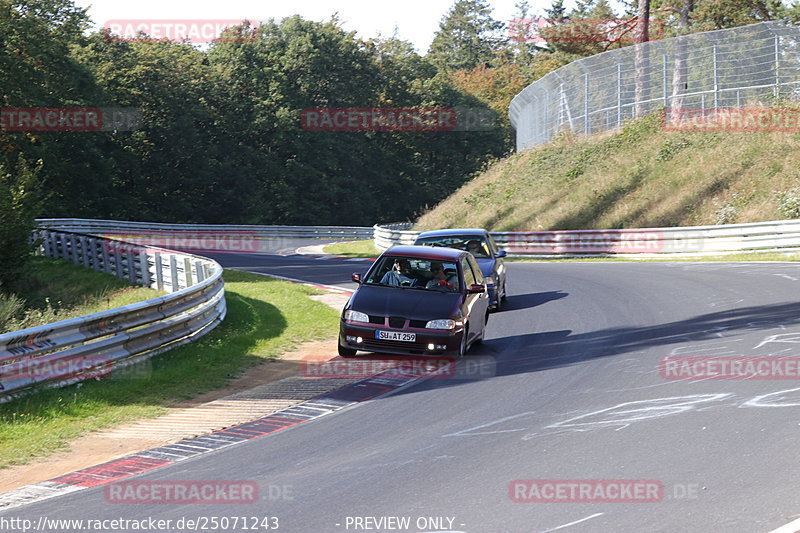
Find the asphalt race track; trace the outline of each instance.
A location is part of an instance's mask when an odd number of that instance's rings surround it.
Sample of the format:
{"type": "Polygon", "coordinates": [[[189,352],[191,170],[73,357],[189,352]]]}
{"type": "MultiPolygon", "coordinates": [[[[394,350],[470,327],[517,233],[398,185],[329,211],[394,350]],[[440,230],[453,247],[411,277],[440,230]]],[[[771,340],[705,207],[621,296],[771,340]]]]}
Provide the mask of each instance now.
{"type": "MultiPolygon", "coordinates": [[[[796,379],[664,379],[659,362],[665,357],[797,356],[800,333],[800,267],[785,263],[509,263],[508,304],[501,313],[492,315],[486,341],[458,363],[463,370],[458,378],[429,379],[393,393],[286,430],[137,476],[134,480],[250,480],[259,483],[261,501],[247,505],[130,505],[106,503],[102,486],[5,511],[2,517],[173,519],[207,516],[278,517],[280,531],[292,533],[328,533],[348,531],[460,531],[472,533],[591,532],[769,532],[795,519],[800,512],[800,386],[796,379]],[[512,502],[514,480],[645,480],[660,487],[657,499],[632,503],[512,502]],[[410,517],[410,527],[401,530],[387,517],[410,517]]],[[[216,255],[223,265],[351,288],[349,272],[365,270],[366,263],[315,260],[294,255],[216,255]]]]}

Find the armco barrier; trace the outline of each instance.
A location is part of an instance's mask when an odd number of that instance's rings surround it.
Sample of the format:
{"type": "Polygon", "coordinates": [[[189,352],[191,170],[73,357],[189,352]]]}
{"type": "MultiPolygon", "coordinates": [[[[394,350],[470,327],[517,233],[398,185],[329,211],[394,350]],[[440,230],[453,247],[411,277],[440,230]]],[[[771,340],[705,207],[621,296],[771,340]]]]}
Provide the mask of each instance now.
{"type": "MultiPolygon", "coordinates": [[[[671,255],[682,256],[772,251],[788,251],[800,249],[800,219],[740,224],[685,227],[631,229],[621,230],[582,230],[491,232],[499,246],[511,255],[525,257],[612,255],[616,256],[645,257],[671,255]]],[[[411,244],[420,232],[409,230],[410,224],[395,224],[384,226],[377,225],[373,227],[376,246],[381,250],[397,244],[411,244]]]]}
{"type": "Polygon", "coordinates": [[[99,377],[200,337],[220,323],[226,314],[222,268],[218,263],[203,257],[82,234],[45,229],[35,232],[40,242],[40,252],[47,256],[66,259],[138,284],[165,291],[169,294],[141,302],[84,316],[0,335],[0,402],[12,399],[34,385],[62,386],[86,379],[99,377]]]}
{"type": "Polygon", "coordinates": [[[256,249],[267,248],[265,241],[286,238],[323,238],[356,240],[373,238],[373,229],[369,227],[331,226],[242,225],[180,224],[83,219],[41,219],[37,221],[40,228],[50,228],[87,234],[109,236],[123,236],[141,243],[151,237],[158,239],[177,235],[202,237],[235,236],[254,240],[256,249]]]}

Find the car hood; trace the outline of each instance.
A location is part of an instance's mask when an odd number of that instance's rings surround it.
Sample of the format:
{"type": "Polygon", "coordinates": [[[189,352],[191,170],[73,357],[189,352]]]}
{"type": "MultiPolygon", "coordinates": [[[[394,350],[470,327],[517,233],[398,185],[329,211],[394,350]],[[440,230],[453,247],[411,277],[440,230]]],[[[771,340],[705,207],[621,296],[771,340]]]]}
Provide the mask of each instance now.
{"type": "Polygon", "coordinates": [[[461,299],[461,293],[445,293],[433,291],[376,286],[362,285],[353,296],[350,303],[350,308],[370,315],[389,316],[400,316],[411,319],[420,320],[430,320],[447,318],[455,314],[461,299]]]}

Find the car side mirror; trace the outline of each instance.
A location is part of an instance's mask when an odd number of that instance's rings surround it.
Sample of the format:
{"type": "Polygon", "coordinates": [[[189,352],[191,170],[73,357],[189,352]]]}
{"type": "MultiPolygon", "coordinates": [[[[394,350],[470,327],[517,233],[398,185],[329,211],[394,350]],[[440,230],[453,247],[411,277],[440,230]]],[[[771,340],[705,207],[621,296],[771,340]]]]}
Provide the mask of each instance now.
{"type": "Polygon", "coordinates": [[[352,273],[351,275],[351,279],[352,281],[357,283],[360,284],[362,283],[362,275],[359,273],[352,273]]]}
{"type": "Polygon", "coordinates": [[[497,258],[502,258],[507,256],[507,252],[504,250],[499,250],[496,255],[497,258]]]}
{"type": "Polygon", "coordinates": [[[467,292],[471,294],[479,294],[485,292],[486,288],[486,286],[482,284],[473,284],[468,286],[467,292]]]}

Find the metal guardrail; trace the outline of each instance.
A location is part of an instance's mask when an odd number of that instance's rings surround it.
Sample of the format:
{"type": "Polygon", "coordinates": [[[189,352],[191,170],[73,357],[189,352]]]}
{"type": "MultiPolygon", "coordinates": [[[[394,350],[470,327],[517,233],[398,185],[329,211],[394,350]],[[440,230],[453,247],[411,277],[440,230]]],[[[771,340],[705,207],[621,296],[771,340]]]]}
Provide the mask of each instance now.
{"type": "MultiPolygon", "coordinates": [[[[714,254],[723,255],[732,253],[800,250],[800,220],[776,221],[725,225],[615,230],[519,231],[490,233],[499,245],[511,255],[522,257],[552,257],[613,255],[623,257],[651,257],[668,255],[683,256],[696,256],[714,254]]],[[[407,229],[411,226],[405,225],[374,226],[374,236],[376,247],[384,249],[397,244],[412,244],[419,232],[407,229]]]]}
{"type": "Polygon", "coordinates": [[[783,98],[797,100],[800,89],[800,28],[773,21],[734,28],[690,34],[668,39],[653,41],[608,51],[572,62],[543,76],[516,95],[509,107],[509,117],[516,130],[516,146],[519,151],[547,142],[564,130],[587,135],[618,128],[627,120],[656,112],[661,108],[702,110],[773,104],[783,98]]]}
{"type": "Polygon", "coordinates": [[[213,260],[198,256],[65,231],[41,229],[36,231],[40,244],[40,252],[47,256],[66,259],[138,284],[165,291],[169,294],[141,302],[84,316],[0,335],[0,401],[9,401],[35,385],[62,386],[86,379],[99,377],[200,337],[212,329],[224,319],[226,312],[221,266],[213,260]]]}
{"type": "Polygon", "coordinates": [[[373,229],[369,227],[335,226],[297,226],[275,225],[224,225],[202,224],[181,224],[104,220],[64,218],[60,219],[40,219],[36,221],[41,228],[54,228],[67,231],[97,235],[107,235],[131,237],[137,242],[143,237],[167,238],[171,237],[189,239],[194,236],[200,239],[207,237],[239,237],[244,243],[246,239],[260,240],[286,238],[306,238],[369,239],[373,238],[373,229]]]}

